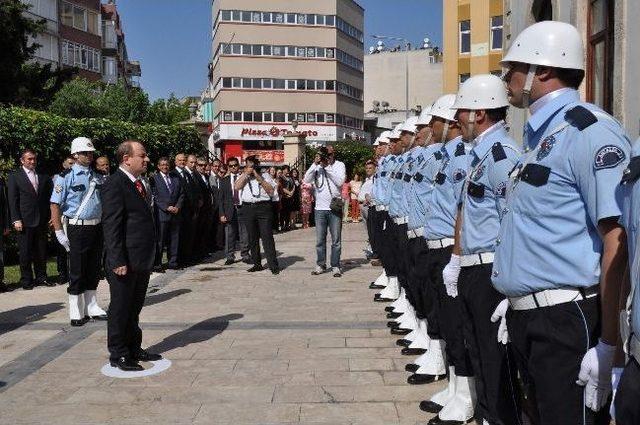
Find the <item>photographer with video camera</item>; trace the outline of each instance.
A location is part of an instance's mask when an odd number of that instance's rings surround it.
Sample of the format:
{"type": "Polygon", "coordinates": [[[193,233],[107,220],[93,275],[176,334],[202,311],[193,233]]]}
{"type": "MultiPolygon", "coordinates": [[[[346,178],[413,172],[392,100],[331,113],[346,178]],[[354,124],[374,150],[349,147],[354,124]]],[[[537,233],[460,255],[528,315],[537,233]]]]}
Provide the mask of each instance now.
{"type": "Polygon", "coordinates": [[[316,203],[315,209],[317,266],[311,275],[318,275],[323,273],[327,270],[326,263],[326,247],[327,229],[329,229],[332,241],[331,248],[331,266],[334,277],[340,277],[342,273],[340,269],[341,243],[342,218],[344,201],[341,197],[341,188],[346,178],[346,169],[344,163],[335,159],[334,146],[321,147],[315,157],[313,165],[306,172],[304,178],[305,183],[313,184],[316,203]]]}
{"type": "Polygon", "coordinates": [[[279,274],[279,267],[276,257],[275,243],[273,236],[273,216],[271,208],[271,200],[276,184],[268,172],[263,173],[260,168],[259,159],[253,155],[246,158],[244,171],[236,181],[234,189],[240,191],[243,208],[243,213],[248,235],[252,261],[254,265],[247,272],[255,272],[264,270],[261,259],[259,239],[261,239],[269,268],[274,275],[279,274]]]}

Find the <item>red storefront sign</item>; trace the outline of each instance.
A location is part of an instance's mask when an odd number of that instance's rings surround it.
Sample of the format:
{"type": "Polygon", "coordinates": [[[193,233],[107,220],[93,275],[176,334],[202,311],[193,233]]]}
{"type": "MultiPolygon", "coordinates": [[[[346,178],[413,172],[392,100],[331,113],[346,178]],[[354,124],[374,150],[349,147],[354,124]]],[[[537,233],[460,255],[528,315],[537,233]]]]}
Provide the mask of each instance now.
{"type": "MultiPolygon", "coordinates": [[[[290,129],[280,128],[275,127],[275,126],[268,130],[263,129],[247,128],[243,128],[241,132],[241,137],[254,137],[258,136],[267,137],[269,136],[274,137],[284,137],[287,133],[291,131],[290,129]]],[[[299,133],[306,137],[317,137],[319,132],[310,130],[308,131],[300,131],[299,133]]]]}
{"type": "Polygon", "coordinates": [[[284,163],[284,150],[244,150],[243,152],[242,159],[245,160],[249,156],[255,155],[259,158],[261,162],[270,163],[284,163]]]}

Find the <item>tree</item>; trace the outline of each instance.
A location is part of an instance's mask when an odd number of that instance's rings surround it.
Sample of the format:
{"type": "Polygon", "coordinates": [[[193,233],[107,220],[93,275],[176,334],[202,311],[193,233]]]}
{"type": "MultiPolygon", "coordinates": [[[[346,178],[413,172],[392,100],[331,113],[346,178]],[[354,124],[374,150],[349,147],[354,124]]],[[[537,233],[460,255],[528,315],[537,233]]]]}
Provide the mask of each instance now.
{"type": "Polygon", "coordinates": [[[98,98],[100,96],[101,88],[98,83],[91,82],[81,78],[78,78],[66,83],[62,87],[55,95],[49,107],[49,111],[57,115],[70,118],[86,118],[99,117],[102,111],[98,98]]]}
{"type": "Polygon", "coordinates": [[[127,89],[122,81],[114,85],[108,85],[101,93],[97,100],[100,113],[99,117],[120,121],[124,121],[141,124],[146,122],[149,105],[148,95],[143,91],[136,88],[131,89],[127,89]]]}
{"type": "Polygon", "coordinates": [[[162,124],[167,125],[176,124],[180,122],[188,120],[190,118],[190,114],[188,105],[181,103],[172,92],[168,100],[160,99],[156,100],[149,108],[148,119],[148,123],[162,124]]]}
{"type": "Polygon", "coordinates": [[[43,19],[36,21],[25,16],[24,12],[28,11],[31,5],[25,4],[18,0],[1,0],[0,5],[0,67],[0,103],[37,107],[41,107],[49,101],[54,93],[61,85],[65,81],[72,77],[73,70],[52,70],[50,65],[42,65],[35,63],[29,63],[40,46],[32,42],[32,38],[46,29],[46,20],[43,19]]]}

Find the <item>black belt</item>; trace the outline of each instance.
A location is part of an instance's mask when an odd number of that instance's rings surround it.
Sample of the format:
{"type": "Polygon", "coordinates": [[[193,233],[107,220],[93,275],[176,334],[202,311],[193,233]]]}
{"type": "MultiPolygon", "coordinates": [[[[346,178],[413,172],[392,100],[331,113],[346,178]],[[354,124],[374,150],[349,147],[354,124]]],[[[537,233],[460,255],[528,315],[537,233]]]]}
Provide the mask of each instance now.
{"type": "Polygon", "coordinates": [[[244,205],[256,205],[265,204],[269,204],[272,202],[270,201],[264,200],[266,201],[249,202],[244,202],[243,206],[244,205]]]}

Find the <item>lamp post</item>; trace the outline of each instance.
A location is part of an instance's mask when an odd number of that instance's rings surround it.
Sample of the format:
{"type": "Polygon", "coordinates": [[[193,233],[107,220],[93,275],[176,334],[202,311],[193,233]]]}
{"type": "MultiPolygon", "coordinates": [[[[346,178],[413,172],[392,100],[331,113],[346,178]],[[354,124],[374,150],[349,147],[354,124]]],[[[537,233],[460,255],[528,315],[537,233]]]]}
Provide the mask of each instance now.
{"type": "MultiPolygon", "coordinates": [[[[409,118],[410,114],[409,107],[409,70],[408,53],[405,56],[405,104],[406,118],[409,118]]],[[[409,41],[402,37],[396,37],[380,35],[372,35],[373,39],[384,40],[390,40],[401,41],[405,43],[406,48],[408,52],[409,41]]]]}

